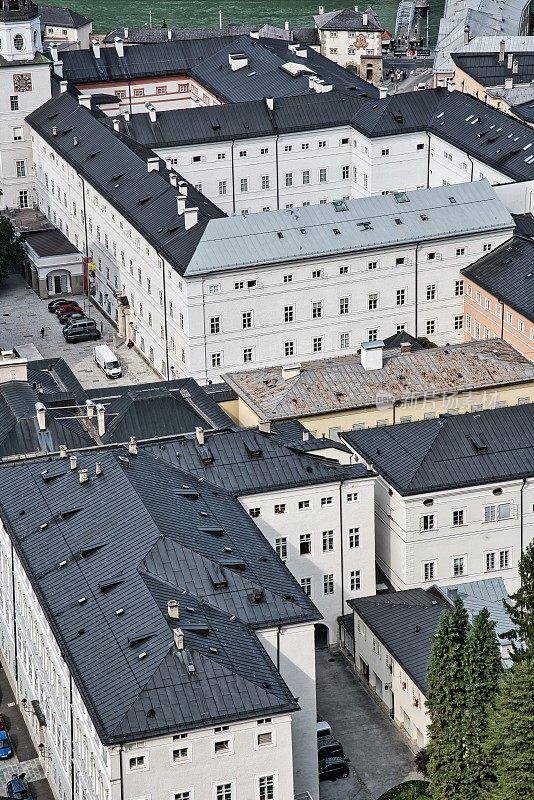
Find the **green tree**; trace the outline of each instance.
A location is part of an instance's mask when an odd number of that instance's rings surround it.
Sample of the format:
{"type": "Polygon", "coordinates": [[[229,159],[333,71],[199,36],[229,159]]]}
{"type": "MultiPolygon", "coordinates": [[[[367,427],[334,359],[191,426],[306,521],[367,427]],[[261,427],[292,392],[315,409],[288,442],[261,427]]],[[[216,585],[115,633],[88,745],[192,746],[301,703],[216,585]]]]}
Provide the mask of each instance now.
{"type": "Polygon", "coordinates": [[[534,660],[530,658],[521,658],[512,668],[501,683],[494,707],[490,712],[487,743],[487,754],[492,763],[495,779],[486,796],[490,800],[532,800],[534,796],[533,780],[534,772],[534,660]]]}
{"type": "Polygon", "coordinates": [[[428,770],[430,781],[431,794],[434,800],[465,800],[463,788],[464,764],[463,723],[465,711],[465,689],[463,656],[469,628],[468,615],[461,598],[457,597],[452,610],[443,612],[429,662],[427,706],[431,721],[429,727],[429,761],[428,770]]]}
{"type": "Polygon", "coordinates": [[[511,655],[514,662],[524,657],[534,658],[534,541],[528,545],[520,559],[518,568],[520,579],[520,588],[510,596],[510,602],[504,599],[504,606],[515,628],[501,636],[512,641],[511,655]]]}
{"type": "Polygon", "coordinates": [[[23,245],[19,237],[16,235],[15,230],[10,220],[6,217],[0,216],[0,282],[11,272],[18,271],[22,268],[24,253],[23,245]]]}
{"type": "Polygon", "coordinates": [[[502,673],[502,664],[500,650],[495,631],[495,622],[491,621],[488,609],[482,609],[475,618],[468,635],[463,656],[463,663],[465,686],[465,709],[463,730],[464,756],[463,800],[478,800],[491,775],[491,766],[485,747],[487,734],[488,714],[492,706],[499,687],[499,680],[502,673]]]}

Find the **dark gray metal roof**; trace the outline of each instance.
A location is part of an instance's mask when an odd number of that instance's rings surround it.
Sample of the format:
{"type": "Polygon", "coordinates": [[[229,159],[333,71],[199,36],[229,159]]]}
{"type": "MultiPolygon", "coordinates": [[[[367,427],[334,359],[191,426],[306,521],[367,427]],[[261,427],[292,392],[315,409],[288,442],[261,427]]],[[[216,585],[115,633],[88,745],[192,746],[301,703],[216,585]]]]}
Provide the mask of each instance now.
{"type": "Polygon", "coordinates": [[[285,443],[285,436],[275,433],[265,434],[254,429],[206,434],[204,446],[199,446],[196,439],[184,438],[174,441],[147,446],[148,450],[161,459],[181,467],[189,472],[239,495],[251,494],[276,489],[321,484],[364,477],[369,473],[362,465],[344,466],[335,461],[317,456],[310,456],[299,447],[293,448],[285,443]]]}
{"type": "Polygon", "coordinates": [[[32,231],[23,234],[24,238],[27,243],[35,252],[40,257],[44,257],[75,254],[82,255],[79,251],[59,229],[54,228],[32,231]]]}
{"type": "Polygon", "coordinates": [[[529,100],[529,101],[515,105],[511,108],[511,112],[517,117],[521,120],[528,123],[534,123],[534,100],[529,100]]]}
{"type": "Polygon", "coordinates": [[[461,271],[464,276],[529,320],[534,322],[534,240],[515,236],[487,255],[461,271]]]}
{"type": "Polygon", "coordinates": [[[154,155],[152,151],[143,149],[141,145],[126,144],[120,136],[104,126],[90,110],[79,105],[69,92],[53,98],[27,117],[28,124],[48,142],[81,176],[89,181],[152,245],[161,256],[169,261],[178,272],[183,272],[200,239],[209,219],[225,216],[223,212],[189,183],[186,206],[199,208],[197,225],[185,231],[184,215],[177,214],[177,199],[179,189],[171,185],[164,164],[160,161],[160,170],[148,172],[146,159],[154,155]],[[57,135],[53,137],[52,126],[57,127],[57,135]]]}
{"type": "Polygon", "coordinates": [[[506,54],[503,61],[499,61],[499,53],[462,53],[450,54],[454,64],[479,84],[486,87],[504,86],[506,78],[513,78],[514,85],[529,83],[534,79],[534,52],[519,52],[513,53],[513,60],[517,65],[517,73],[512,68],[508,68],[508,58],[506,54]]]}
{"type": "Polygon", "coordinates": [[[26,461],[0,467],[0,514],[37,595],[103,743],[122,742],[246,718],[290,711],[299,707],[251,629],[320,619],[316,609],[247,514],[228,493],[144,453],[130,457],[109,451],[78,453],[78,467],[87,469],[91,480],[82,485],[66,459],[26,461]],[[178,598],[185,649],[178,652],[173,646],[173,621],[166,616],[166,602],[178,598]],[[205,637],[191,624],[208,627],[205,637]],[[94,473],[98,461],[103,473],[94,473]]]}
{"type": "Polygon", "coordinates": [[[368,8],[365,12],[351,9],[346,9],[324,13],[314,16],[314,20],[318,28],[322,30],[343,31],[351,31],[358,32],[363,30],[374,31],[382,31],[383,29],[376,14],[372,8],[368,8]],[[366,13],[367,19],[364,24],[363,14],[366,13]]]}
{"type": "Polygon", "coordinates": [[[348,600],[348,604],[355,611],[421,691],[426,695],[427,687],[427,670],[433,642],[443,610],[450,608],[448,601],[438,593],[417,588],[398,592],[385,593],[372,597],[348,600]]]}
{"type": "Polygon", "coordinates": [[[52,6],[39,4],[39,14],[41,25],[61,26],[66,27],[77,28],[91,23],[93,20],[69,8],[65,7],[52,6]]]}
{"type": "Polygon", "coordinates": [[[239,36],[257,31],[261,28],[261,24],[230,24],[221,28],[215,27],[197,28],[191,27],[175,28],[122,27],[113,29],[104,38],[104,43],[113,44],[116,37],[123,39],[126,44],[137,44],[160,43],[169,41],[169,36],[171,41],[179,41],[239,36]],[[129,34],[125,36],[126,29],[129,34]]]}
{"type": "Polygon", "coordinates": [[[399,425],[341,433],[341,438],[378,472],[402,495],[407,496],[528,477],[534,475],[534,403],[519,406],[451,416],[399,425]]]}

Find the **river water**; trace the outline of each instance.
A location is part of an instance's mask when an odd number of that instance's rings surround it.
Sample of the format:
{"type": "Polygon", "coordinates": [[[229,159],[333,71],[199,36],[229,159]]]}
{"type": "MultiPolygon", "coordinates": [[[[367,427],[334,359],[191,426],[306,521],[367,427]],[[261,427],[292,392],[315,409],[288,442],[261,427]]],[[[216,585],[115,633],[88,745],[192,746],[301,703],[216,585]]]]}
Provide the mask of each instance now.
{"type": "MultiPolygon", "coordinates": [[[[227,2],[223,0],[117,0],[65,0],[65,5],[94,19],[94,32],[104,33],[114,28],[123,26],[138,27],[151,24],[155,27],[161,26],[164,20],[169,27],[217,27],[219,23],[219,10],[222,10],[223,24],[236,23],[269,23],[281,25],[287,20],[294,26],[313,26],[312,15],[318,13],[319,2],[314,0],[231,0],[227,2]]],[[[384,26],[393,34],[398,0],[379,0],[371,4],[384,26]]],[[[429,39],[431,46],[435,42],[440,18],[443,10],[444,0],[430,0],[429,39]]],[[[322,0],[327,9],[352,7],[354,0],[339,0],[336,5],[322,0]]],[[[360,2],[360,11],[364,10],[367,4],[360,2]]],[[[57,5],[58,0],[51,0],[50,5],[57,5]]]]}

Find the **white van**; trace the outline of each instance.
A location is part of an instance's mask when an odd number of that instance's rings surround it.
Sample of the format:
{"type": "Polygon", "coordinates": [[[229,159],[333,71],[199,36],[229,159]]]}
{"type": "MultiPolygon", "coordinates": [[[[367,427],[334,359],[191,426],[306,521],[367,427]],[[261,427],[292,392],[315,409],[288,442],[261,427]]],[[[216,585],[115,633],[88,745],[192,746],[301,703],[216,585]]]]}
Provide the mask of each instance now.
{"type": "Polygon", "coordinates": [[[117,357],[107,345],[100,345],[93,348],[94,359],[98,366],[104,371],[108,378],[116,378],[122,376],[122,370],[117,357]]]}
{"type": "Polygon", "coordinates": [[[317,721],[316,726],[317,735],[318,739],[325,737],[331,736],[331,728],[327,721],[321,719],[317,721]]]}

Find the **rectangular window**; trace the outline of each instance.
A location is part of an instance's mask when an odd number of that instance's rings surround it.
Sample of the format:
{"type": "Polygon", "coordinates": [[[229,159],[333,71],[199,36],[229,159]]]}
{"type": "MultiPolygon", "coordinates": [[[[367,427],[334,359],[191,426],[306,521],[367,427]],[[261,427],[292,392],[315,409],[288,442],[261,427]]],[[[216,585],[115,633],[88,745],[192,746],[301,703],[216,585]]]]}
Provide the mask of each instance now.
{"type": "Polygon", "coordinates": [[[269,148],[267,147],[263,147],[261,148],[260,149],[260,154],[263,155],[269,154],[269,148]]]}
{"type": "Polygon", "coordinates": [[[464,281],[462,280],[457,280],[455,283],[455,296],[463,296],[464,294],[464,281]]]}
{"type": "Polygon", "coordinates": [[[241,178],[240,181],[240,192],[243,193],[248,191],[248,178],[241,178]]]}
{"type": "Polygon", "coordinates": [[[350,332],[345,332],[347,333],[341,333],[340,336],[340,349],[349,349],[350,347],[350,332]]]}
{"type": "Polygon", "coordinates": [[[314,353],[317,352],[322,352],[323,350],[323,337],[313,337],[312,342],[312,348],[314,353]]]}
{"type": "Polygon", "coordinates": [[[18,111],[19,109],[19,100],[18,95],[12,95],[14,96],[10,96],[10,110],[13,111],[18,111]]]}
{"type": "Polygon", "coordinates": [[[423,562],[423,580],[426,582],[434,580],[436,576],[436,561],[423,562]]]}
{"type": "Polygon", "coordinates": [[[385,148],[381,150],[381,155],[383,156],[387,156],[390,154],[390,150],[389,148],[385,148]]]}
{"type": "Polygon", "coordinates": [[[261,512],[261,510],[258,506],[254,508],[250,508],[249,510],[249,514],[252,518],[256,518],[260,516],[261,512]]]}
{"type": "Polygon", "coordinates": [[[323,309],[323,305],[322,301],[316,301],[312,303],[312,318],[315,319],[321,318],[323,314],[322,315],[323,309]]]}
{"type": "Polygon", "coordinates": [[[323,168],[319,170],[319,182],[326,182],[327,180],[327,168],[323,168]]]}
{"type": "Polygon", "coordinates": [[[322,532],[322,546],[323,552],[330,552],[334,550],[334,530],[327,530],[322,532]]]}
{"type": "Polygon", "coordinates": [[[499,550],[499,569],[506,569],[510,567],[510,549],[499,550]]]}
{"type": "Polygon", "coordinates": [[[294,341],[289,341],[284,343],[284,355],[285,357],[289,357],[294,356],[295,352],[295,345],[294,341]]]}
{"type": "Polygon", "coordinates": [[[247,329],[252,327],[252,321],[253,317],[252,315],[252,311],[247,311],[242,313],[242,327],[243,329],[247,329]]]}
{"type": "Polygon", "coordinates": [[[299,549],[300,555],[306,555],[311,554],[311,534],[307,533],[305,534],[301,534],[299,538],[299,549]]]}
{"type": "Polygon", "coordinates": [[[356,548],[360,546],[360,535],[359,528],[349,528],[349,546],[352,550],[352,548],[356,548]]]}
{"type": "Polygon", "coordinates": [[[465,525],[465,514],[464,510],[454,510],[452,513],[452,523],[453,527],[465,525]]]}
{"type": "Polygon", "coordinates": [[[435,333],[436,329],[436,321],[434,320],[427,320],[426,323],[426,335],[431,335],[435,333]]]}
{"type": "Polygon", "coordinates": [[[138,98],[139,97],[143,97],[144,95],[144,88],[134,88],[133,92],[133,96],[138,98]]]}
{"type": "Polygon", "coordinates": [[[220,316],[214,316],[216,317],[211,317],[209,321],[210,331],[211,334],[216,334],[220,333],[221,329],[221,320],[220,316]]]}
{"type": "Polygon", "coordinates": [[[313,270],[311,274],[312,279],[317,279],[322,277],[322,270],[320,269],[316,269],[318,270],[313,270]]]}
{"type": "Polygon", "coordinates": [[[309,185],[310,183],[310,170],[304,170],[302,174],[302,181],[303,185],[309,185]]]}
{"type": "Polygon", "coordinates": [[[218,194],[221,195],[226,195],[227,193],[227,181],[219,181],[218,186],[218,194]]]}
{"type": "Polygon", "coordinates": [[[188,760],[188,749],[186,746],[185,748],[173,749],[173,763],[177,763],[188,760]]]}
{"type": "Polygon", "coordinates": [[[283,560],[287,559],[287,537],[280,537],[275,539],[275,547],[277,555],[283,560]]]}
{"type": "Polygon", "coordinates": [[[283,276],[283,281],[284,283],[288,283],[293,281],[293,275],[291,274],[287,274],[283,276]]]}
{"type": "Polygon", "coordinates": [[[378,308],[378,294],[376,293],[372,293],[368,295],[368,309],[370,310],[374,310],[378,308]]]}
{"type": "Polygon", "coordinates": [[[298,502],[298,509],[301,510],[306,510],[310,508],[310,501],[308,500],[303,500],[298,502]]]}
{"type": "Polygon", "coordinates": [[[286,510],[286,504],[275,504],[274,507],[274,513],[275,515],[284,514],[286,510]]]}
{"type": "Polygon", "coordinates": [[[368,329],[367,336],[367,340],[370,341],[377,341],[378,339],[378,329],[368,329]]]}
{"type": "Polygon", "coordinates": [[[420,526],[421,531],[429,531],[435,529],[435,514],[428,514],[421,517],[420,526]]]}
{"type": "Polygon", "coordinates": [[[219,352],[215,353],[211,353],[211,367],[214,368],[220,367],[222,363],[222,354],[219,352]]]}
{"type": "Polygon", "coordinates": [[[360,570],[354,570],[350,572],[350,591],[357,591],[361,589],[361,574],[360,570]]]}
{"type": "Polygon", "coordinates": [[[349,179],[350,175],[350,166],[342,166],[342,179],[344,180],[349,179]]]}
{"type": "Polygon", "coordinates": [[[373,270],[377,269],[377,261],[370,261],[372,262],[368,262],[368,268],[369,270],[373,270]]]}
{"type": "Polygon", "coordinates": [[[306,595],[310,598],[312,593],[311,586],[311,579],[310,577],[300,578],[300,583],[301,587],[306,595]]]}
{"type": "Polygon", "coordinates": [[[456,256],[461,256],[465,255],[465,248],[463,247],[459,248],[456,248],[456,256]]]}
{"type": "Polygon", "coordinates": [[[429,284],[426,288],[426,297],[427,301],[434,300],[436,299],[436,284],[429,284]]]}
{"type": "Polygon", "coordinates": [[[257,743],[258,747],[266,746],[272,744],[273,744],[273,736],[272,732],[266,732],[257,735],[257,743]]]}
{"type": "Polygon", "coordinates": [[[340,315],[350,314],[349,313],[349,298],[347,297],[343,297],[345,298],[340,298],[339,303],[339,311],[340,315]]]}
{"type": "Polygon", "coordinates": [[[14,127],[13,130],[13,141],[22,141],[23,137],[23,131],[22,127],[18,126],[20,127],[14,127]]]}
{"type": "Polygon", "coordinates": [[[333,497],[330,496],[321,498],[321,507],[324,507],[333,505],[333,497]]]}
{"type": "Polygon", "coordinates": [[[136,756],[129,759],[129,767],[131,771],[135,770],[144,769],[145,767],[145,756],[136,756]]]}
{"type": "Polygon", "coordinates": [[[222,152],[217,154],[217,159],[220,160],[224,160],[226,157],[226,153],[222,152]]]}
{"type": "Polygon", "coordinates": [[[293,173],[290,172],[285,174],[285,187],[289,187],[293,186],[293,173]]]}
{"type": "Polygon", "coordinates": [[[330,595],[334,593],[334,578],[333,574],[324,574],[323,577],[323,595],[330,595]]]}
{"type": "Polygon", "coordinates": [[[284,306],[284,322],[286,323],[295,321],[294,320],[294,305],[284,306]]]}
{"type": "Polygon", "coordinates": [[[157,86],[156,89],[156,94],[159,95],[163,95],[167,94],[167,86],[157,86]]]}
{"type": "Polygon", "coordinates": [[[396,305],[399,306],[405,305],[406,299],[406,290],[404,289],[397,289],[396,292],[396,305]]]}
{"type": "Polygon", "coordinates": [[[251,347],[246,347],[248,348],[243,348],[243,363],[248,363],[252,362],[253,358],[253,348],[251,347]]]}
{"type": "Polygon", "coordinates": [[[292,145],[285,145],[284,147],[284,151],[287,152],[291,152],[293,148],[292,149],[292,145]]]}
{"type": "Polygon", "coordinates": [[[262,190],[268,190],[270,187],[270,176],[262,176],[262,190]]]}
{"type": "Polygon", "coordinates": [[[226,783],[222,784],[216,786],[216,800],[232,800],[232,783],[226,783]]]}
{"type": "Polygon", "coordinates": [[[456,315],[454,318],[454,329],[457,330],[462,330],[463,328],[463,315],[456,315]]]}
{"type": "Polygon", "coordinates": [[[453,573],[454,577],[456,577],[464,575],[465,561],[464,556],[460,556],[453,559],[453,573]]]}
{"type": "Polygon", "coordinates": [[[214,753],[216,754],[227,753],[231,752],[230,744],[230,740],[221,740],[214,743],[214,753]]]}
{"type": "Polygon", "coordinates": [[[15,162],[16,166],[16,175],[18,178],[25,177],[26,175],[26,162],[23,160],[18,160],[15,162]]]}
{"type": "Polygon", "coordinates": [[[483,244],[483,252],[487,252],[491,250],[492,248],[492,244],[490,243],[487,243],[483,244]]]}

